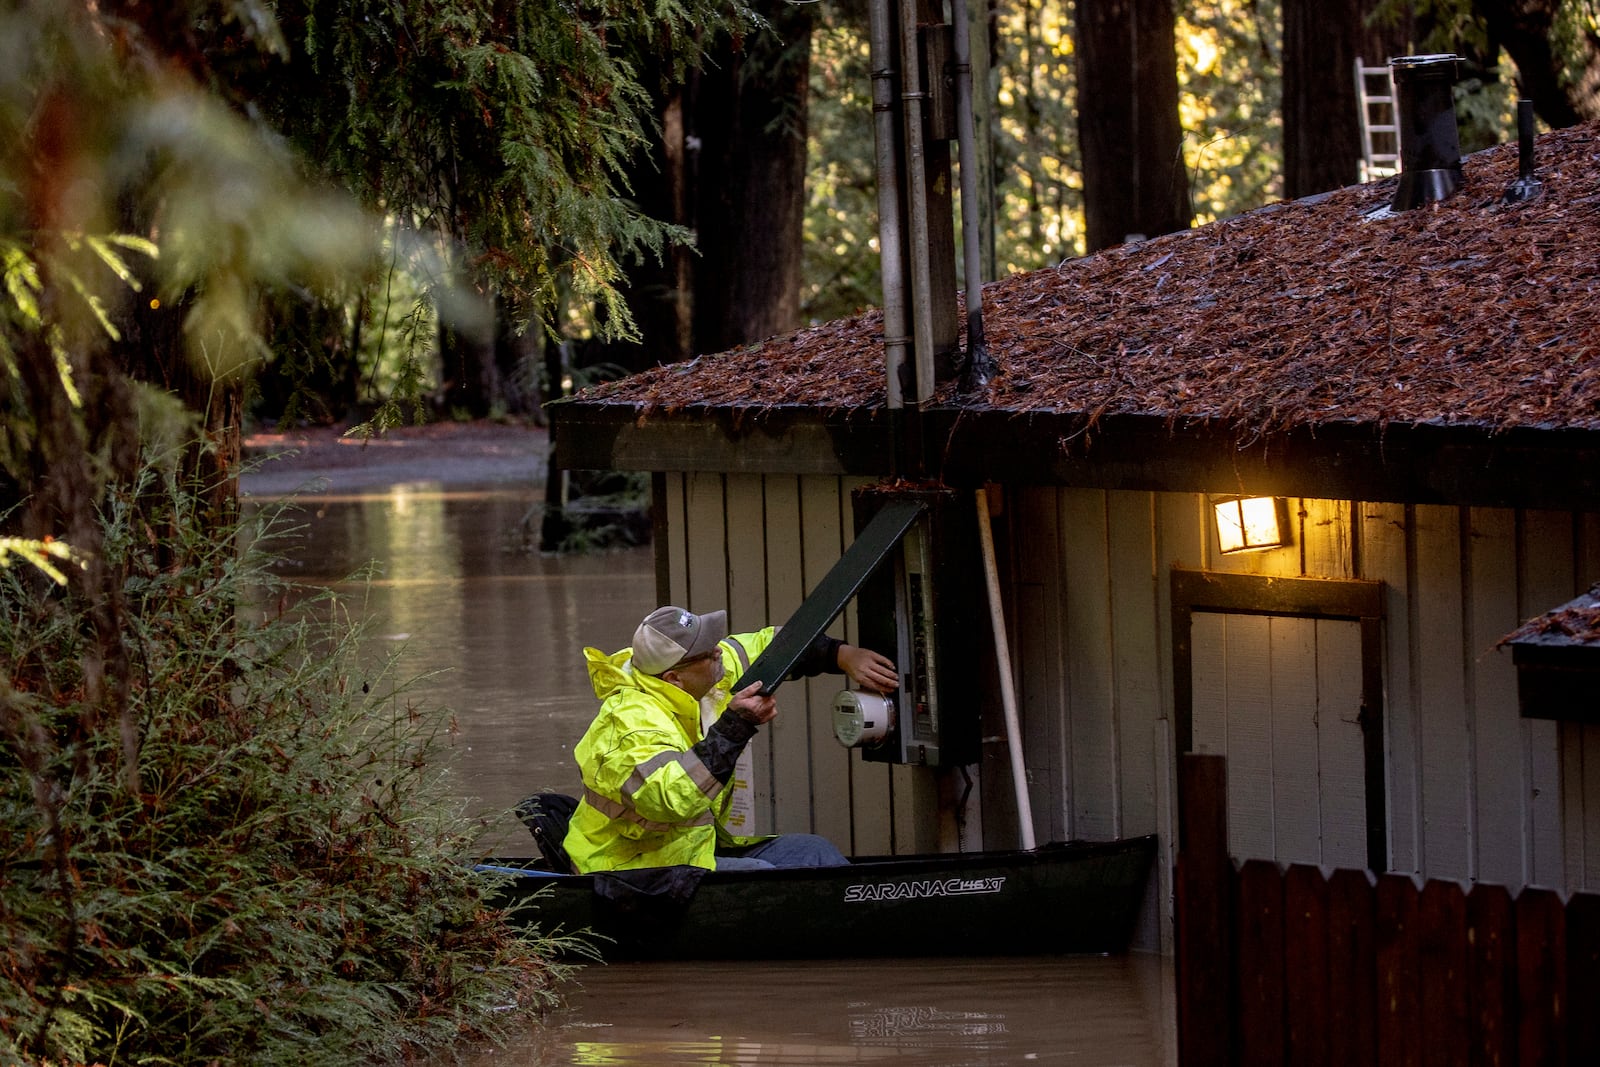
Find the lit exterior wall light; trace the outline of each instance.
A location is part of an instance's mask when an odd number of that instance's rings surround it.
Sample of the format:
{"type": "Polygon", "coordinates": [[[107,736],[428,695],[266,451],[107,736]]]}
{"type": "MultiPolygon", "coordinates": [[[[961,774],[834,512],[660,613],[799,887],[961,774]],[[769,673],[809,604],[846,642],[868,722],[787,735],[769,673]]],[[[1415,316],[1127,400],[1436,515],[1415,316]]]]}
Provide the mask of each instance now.
{"type": "Polygon", "coordinates": [[[1280,547],[1288,543],[1288,529],[1283,500],[1271,497],[1225,497],[1212,499],[1220,550],[1224,554],[1280,547]]]}

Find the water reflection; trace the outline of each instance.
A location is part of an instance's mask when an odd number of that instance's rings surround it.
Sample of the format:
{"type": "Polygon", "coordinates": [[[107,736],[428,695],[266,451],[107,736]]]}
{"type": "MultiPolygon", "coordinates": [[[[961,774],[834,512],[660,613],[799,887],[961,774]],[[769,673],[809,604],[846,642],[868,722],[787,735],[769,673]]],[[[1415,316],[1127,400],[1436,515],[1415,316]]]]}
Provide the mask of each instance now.
{"type": "Polygon", "coordinates": [[[455,773],[471,809],[494,820],[487,850],[528,854],[532,843],[519,823],[503,813],[524,796],[544,789],[575,793],[580,783],[570,752],[596,708],[580,651],[585,643],[619,647],[654,604],[654,568],[649,548],[577,558],[554,558],[527,551],[519,531],[540,497],[538,488],[456,491],[400,486],[382,494],[305,499],[290,517],[300,529],[283,573],[297,582],[330,586],[346,596],[366,621],[374,643],[366,658],[374,664],[395,653],[395,678],[418,679],[407,695],[421,706],[445,706],[457,722],[455,773]],[[365,568],[370,576],[348,581],[348,576],[365,568]]]}
{"type": "Polygon", "coordinates": [[[1157,958],[1138,956],[1121,959],[1083,958],[867,961],[794,964],[706,963],[682,964],[646,963],[591,967],[583,972],[569,1005],[523,1045],[472,1060],[473,1067],[716,1065],[818,1065],[874,1063],[917,1067],[1045,1063],[1145,1067],[1173,1063],[1169,974],[1157,958]]]}
{"type": "MultiPolygon", "coordinates": [[[[1174,1062],[1170,973],[1153,957],[784,963],[639,963],[586,967],[570,990],[568,1006],[518,1035],[509,1049],[478,1053],[470,1067],[554,1067],[558,1065],[891,1064],[913,1067],[1048,1063],[1157,1067],[1174,1062]]],[[[582,558],[549,558],[525,551],[518,530],[540,491],[499,487],[477,492],[403,486],[377,495],[308,498],[296,513],[303,530],[285,572],[299,582],[333,586],[350,596],[371,626],[373,661],[398,650],[400,676],[424,675],[412,695],[419,703],[448,705],[460,725],[455,745],[460,792],[480,812],[502,813],[524,795],[542,788],[576,792],[579,780],[569,752],[595,709],[580,652],[585,643],[619,647],[654,604],[654,568],[649,549],[582,558]],[[371,562],[371,580],[351,583],[345,576],[371,562]]],[[[489,849],[527,853],[532,842],[514,819],[496,815],[489,849]]]]}

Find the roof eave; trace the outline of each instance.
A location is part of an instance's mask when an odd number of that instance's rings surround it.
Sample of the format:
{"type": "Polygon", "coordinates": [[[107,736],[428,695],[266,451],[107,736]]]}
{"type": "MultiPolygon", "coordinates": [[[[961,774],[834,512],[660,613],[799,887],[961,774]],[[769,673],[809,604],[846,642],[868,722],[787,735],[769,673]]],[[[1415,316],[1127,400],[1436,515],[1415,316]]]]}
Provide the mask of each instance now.
{"type": "MultiPolygon", "coordinates": [[[[1249,436],[1237,423],[1211,419],[1050,411],[1009,411],[936,408],[921,413],[927,455],[949,485],[975,485],[987,481],[1089,488],[1298,496],[1382,502],[1600,510],[1600,430],[1427,424],[1326,423],[1249,436]]],[[[758,409],[698,406],[666,412],[613,402],[576,400],[550,406],[557,464],[567,469],[893,476],[890,421],[882,408],[847,410],[785,405],[758,409]]]]}

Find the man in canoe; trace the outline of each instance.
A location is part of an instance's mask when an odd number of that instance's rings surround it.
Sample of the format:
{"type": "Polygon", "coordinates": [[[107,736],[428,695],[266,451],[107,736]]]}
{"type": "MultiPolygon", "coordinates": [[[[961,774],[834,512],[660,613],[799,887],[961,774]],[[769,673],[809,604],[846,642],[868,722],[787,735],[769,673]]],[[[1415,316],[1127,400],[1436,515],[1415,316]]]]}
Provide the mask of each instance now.
{"type": "MultiPolygon", "coordinates": [[[[842,865],[848,861],[828,839],[807,833],[754,838],[736,833],[749,823],[749,770],[738,767],[750,738],[777,714],[774,697],[762,694],[760,681],[732,693],[730,688],[773,639],[776,628],[729,636],[725,610],[700,615],[669,605],[650,613],[636,630],[631,647],[608,655],[593,647],[584,649],[591,680],[602,707],[575,750],[585,787],[563,843],[574,866],[582,873],[682,865],[718,870],[842,865]]],[[[879,653],[820,634],[797,663],[790,677],[842,672],[860,687],[888,693],[899,684],[895,664],[879,653]]]]}

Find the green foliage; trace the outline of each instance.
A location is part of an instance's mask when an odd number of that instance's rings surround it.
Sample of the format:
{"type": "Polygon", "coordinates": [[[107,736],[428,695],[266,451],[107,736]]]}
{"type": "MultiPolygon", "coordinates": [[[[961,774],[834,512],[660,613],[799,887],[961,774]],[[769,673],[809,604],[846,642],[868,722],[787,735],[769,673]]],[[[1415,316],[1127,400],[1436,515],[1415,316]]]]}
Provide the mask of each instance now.
{"type": "Polygon", "coordinates": [[[1180,82],[1180,116],[1185,135],[1185,161],[1190,174],[1196,224],[1240,213],[1282,196],[1281,47],[1281,6],[1278,0],[1218,0],[1186,5],[1178,17],[1176,36],[1180,82]]]}
{"type": "MultiPolygon", "coordinates": [[[[995,8],[990,96],[994,103],[997,220],[995,237],[997,274],[1040,268],[1084,252],[1082,184],[1078,151],[1076,65],[1070,5],[1063,0],[1030,0],[995,8]]],[[[1186,158],[1199,222],[1246,211],[1281,195],[1280,36],[1278,0],[1220,0],[1179,5],[1176,40],[1186,158]]],[[[805,305],[809,319],[821,320],[844,315],[879,301],[874,152],[865,34],[861,27],[834,14],[814,37],[805,305]]]]}
{"type": "Polygon", "coordinates": [[[383,0],[336,4],[301,0],[276,6],[292,52],[289,63],[247,89],[316,168],[346,184],[367,202],[459,245],[458,257],[434,282],[462,282],[508,300],[516,321],[553,320],[565,293],[603,307],[602,328],[622,337],[633,334],[632,320],[615,289],[628,256],[659,255],[666,241],[687,239],[687,234],[642,214],[629,202],[625,166],[647,143],[653,128],[648,89],[637,81],[638,55],[669,56],[672,75],[698,59],[703,39],[752,24],[747,10],[734,0],[647,3],[619,0],[576,6],[553,0],[447,0],[431,3],[383,0]]]}
{"type": "Polygon", "coordinates": [[[994,144],[997,190],[996,273],[1001,276],[1057,263],[1084,251],[1082,188],[1076,117],[1078,106],[1074,47],[1071,35],[1070,9],[1065,0],[1032,0],[1003,7],[997,11],[994,98],[997,103],[994,144]]]}
{"type": "Polygon", "coordinates": [[[460,815],[441,762],[446,715],[412,706],[383,670],[363,677],[353,654],[359,631],[336,600],[290,614],[258,607],[280,603],[261,548],[285,526],[268,511],[238,535],[216,538],[199,526],[200,498],[149,472],[138,485],[113,492],[103,513],[105,563],[122,575],[126,641],[136,665],[127,699],[138,727],[141,791],[123,788],[118,738],[81,730],[93,647],[69,601],[30,582],[23,569],[0,570],[0,727],[7,740],[0,781],[0,1062],[331,1064],[400,1061],[500,1027],[555,1000],[548,942],[519,939],[484,897],[489,886],[460,862],[472,853],[474,826],[460,815]],[[235,557],[236,539],[255,546],[235,557]]]}
{"type": "Polygon", "coordinates": [[[807,209],[805,214],[802,312],[809,321],[818,322],[845,316],[881,302],[875,171],[867,39],[857,28],[840,20],[836,11],[824,10],[812,37],[811,86],[808,120],[807,209]]]}

